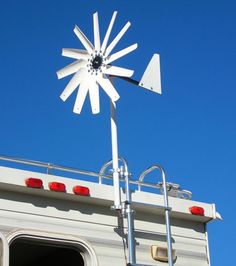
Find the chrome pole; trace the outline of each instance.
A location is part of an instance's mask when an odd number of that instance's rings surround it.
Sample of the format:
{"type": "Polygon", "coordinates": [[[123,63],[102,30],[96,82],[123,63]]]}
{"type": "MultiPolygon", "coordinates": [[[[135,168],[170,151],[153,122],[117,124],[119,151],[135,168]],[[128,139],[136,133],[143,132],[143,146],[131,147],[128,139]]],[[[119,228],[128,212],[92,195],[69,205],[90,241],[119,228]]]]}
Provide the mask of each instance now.
{"type": "Polygon", "coordinates": [[[136,264],[135,242],[134,235],[134,228],[133,211],[131,207],[132,203],[131,192],[130,193],[129,180],[129,176],[128,167],[126,162],[122,157],[121,159],[124,165],[124,169],[125,187],[126,197],[125,208],[125,212],[127,216],[128,238],[128,244],[129,258],[129,262],[131,265],[136,264]]]}
{"type": "MultiPolygon", "coordinates": [[[[131,207],[132,202],[129,184],[130,184],[129,178],[130,174],[129,174],[127,161],[122,157],[119,157],[118,160],[122,162],[123,166],[124,167],[120,167],[120,173],[119,173],[121,178],[123,177],[125,182],[125,186],[126,200],[124,206],[123,212],[126,216],[127,220],[127,228],[128,232],[127,236],[128,248],[129,261],[129,265],[135,265],[136,263],[135,243],[134,236],[134,228],[133,215],[133,211],[131,207]]],[[[99,175],[102,177],[109,166],[113,164],[111,159],[110,161],[106,162],[101,169],[99,175]]]]}

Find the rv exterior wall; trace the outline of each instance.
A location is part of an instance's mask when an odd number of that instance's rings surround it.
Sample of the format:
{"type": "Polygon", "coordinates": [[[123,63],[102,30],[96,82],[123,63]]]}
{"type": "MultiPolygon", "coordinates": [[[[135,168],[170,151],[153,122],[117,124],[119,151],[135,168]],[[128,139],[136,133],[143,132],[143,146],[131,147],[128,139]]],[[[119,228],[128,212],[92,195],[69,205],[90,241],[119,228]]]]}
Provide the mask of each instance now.
{"type": "MultiPolygon", "coordinates": [[[[126,219],[117,216],[117,212],[109,210],[113,203],[113,190],[111,186],[53,176],[45,174],[1,167],[0,172],[0,213],[1,217],[0,230],[10,246],[15,239],[23,236],[27,238],[47,236],[48,240],[57,241],[62,245],[66,243],[84,246],[85,260],[90,261],[89,265],[111,266],[111,261],[114,266],[126,265],[128,256],[126,239],[127,229],[126,219]],[[44,189],[34,189],[26,187],[24,180],[31,176],[44,179],[44,189]],[[50,191],[45,184],[54,181],[60,182],[63,180],[66,185],[67,193],[50,191]],[[71,193],[75,184],[90,188],[90,197],[77,196],[71,193]]],[[[206,251],[207,243],[205,224],[214,217],[212,205],[183,199],[170,198],[170,206],[172,210],[171,219],[172,241],[177,257],[175,265],[180,266],[186,265],[197,266],[209,266],[208,256],[206,251]],[[205,217],[199,217],[192,215],[189,211],[189,207],[194,205],[201,206],[205,209],[205,217]]],[[[152,259],[151,246],[155,245],[161,248],[166,248],[166,229],[163,209],[158,206],[163,204],[163,196],[140,191],[133,193],[134,206],[135,212],[134,233],[136,248],[137,263],[145,265],[156,265],[157,262],[152,259]]],[[[4,254],[3,259],[7,256],[6,251],[1,246],[4,254]]],[[[27,252],[22,252],[22,256],[26,256],[27,252]]],[[[121,199],[124,200],[124,194],[121,199]]]]}

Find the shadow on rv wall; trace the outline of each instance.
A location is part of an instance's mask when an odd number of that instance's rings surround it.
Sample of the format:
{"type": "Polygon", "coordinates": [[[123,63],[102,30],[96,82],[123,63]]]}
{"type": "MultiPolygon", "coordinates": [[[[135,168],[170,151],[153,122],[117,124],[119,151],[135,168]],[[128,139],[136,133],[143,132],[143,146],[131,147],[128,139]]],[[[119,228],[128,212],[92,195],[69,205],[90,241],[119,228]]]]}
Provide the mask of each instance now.
{"type": "MultiPolygon", "coordinates": [[[[175,230],[182,230],[186,231],[186,234],[188,234],[187,231],[192,230],[199,233],[205,233],[204,224],[193,220],[187,220],[170,217],[170,221],[173,233],[174,233],[175,230]]],[[[154,225],[160,225],[165,226],[165,222],[164,211],[162,216],[159,214],[152,213],[152,214],[149,213],[148,215],[139,211],[138,210],[135,214],[135,219],[138,220],[145,221],[154,225]]]]}
{"type": "MultiPolygon", "coordinates": [[[[81,214],[91,215],[95,213],[110,216],[116,216],[116,212],[110,210],[110,206],[103,206],[92,204],[89,199],[87,204],[85,200],[81,201],[77,200],[73,200],[69,199],[65,193],[63,198],[59,198],[57,194],[56,197],[51,197],[43,196],[44,193],[40,193],[40,195],[31,195],[33,194],[15,192],[11,191],[1,190],[1,198],[6,200],[6,204],[0,207],[3,209],[16,211],[35,214],[53,216],[61,216],[65,217],[66,216],[65,212],[70,212],[70,216],[76,215],[76,217],[81,214]]],[[[69,219],[71,217],[66,217],[69,219]]]]}
{"type": "MultiPolygon", "coordinates": [[[[167,239],[165,234],[164,233],[152,232],[147,232],[135,230],[134,234],[136,239],[137,238],[152,240],[156,241],[165,242],[166,244],[167,239]]],[[[174,242],[175,244],[175,241],[173,237],[171,239],[173,244],[174,242]]]]}

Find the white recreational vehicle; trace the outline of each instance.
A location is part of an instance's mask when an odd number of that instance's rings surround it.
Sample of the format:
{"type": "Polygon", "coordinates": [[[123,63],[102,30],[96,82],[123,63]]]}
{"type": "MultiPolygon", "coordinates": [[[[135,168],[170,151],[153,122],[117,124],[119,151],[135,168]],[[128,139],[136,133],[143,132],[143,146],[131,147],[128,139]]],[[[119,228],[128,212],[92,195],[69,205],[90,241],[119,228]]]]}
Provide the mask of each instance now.
{"type": "Polygon", "coordinates": [[[216,211],[215,205],[191,200],[191,192],[180,189],[178,185],[165,182],[164,172],[160,166],[155,165],[143,172],[138,180],[131,179],[124,158],[120,170],[120,178],[122,194],[122,207],[118,209],[113,209],[114,189],[109,183],[112,175],[108,170],[110,162],[104,165],[99,173],[10,157],[0,156],[0,210],[1,266],[24,266],[51,265],[64,266],[75,265],[79,266],[164,265],[171,265],[168,256],[168,247],[171,247],[171,263],[177,266],[210,266],[207,231],[207,223],[221,217],[216,211]],[[155,169],[161,172],[156,174],[161,182],[149,183],[146,175],[155,169]],[[84,180],[83,176],[89,176],[89,181],[84,180]],[[29,167],[39,167],[37,171],[33,170],[29,167]],[[68,178],[74,174],[77,178],[68,178]],[[150,192],[144,190],[151,187],[150,192]],[[169,229],[166,225],[166,220],[169,224],[169,229]]]}

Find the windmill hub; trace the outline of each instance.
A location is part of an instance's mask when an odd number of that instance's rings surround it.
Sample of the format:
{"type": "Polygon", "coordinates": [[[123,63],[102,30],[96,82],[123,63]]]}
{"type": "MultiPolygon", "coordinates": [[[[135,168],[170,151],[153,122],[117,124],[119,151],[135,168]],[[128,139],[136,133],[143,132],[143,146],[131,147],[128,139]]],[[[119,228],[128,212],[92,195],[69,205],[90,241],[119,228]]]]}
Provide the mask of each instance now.
{"type": "Polygon", "coordinates": [[[102,56],[96,55],[94,59],[92,61],[92,67],[96,70],[100,68],[103,62],[103,58],[101,57],[102,56]]]}

